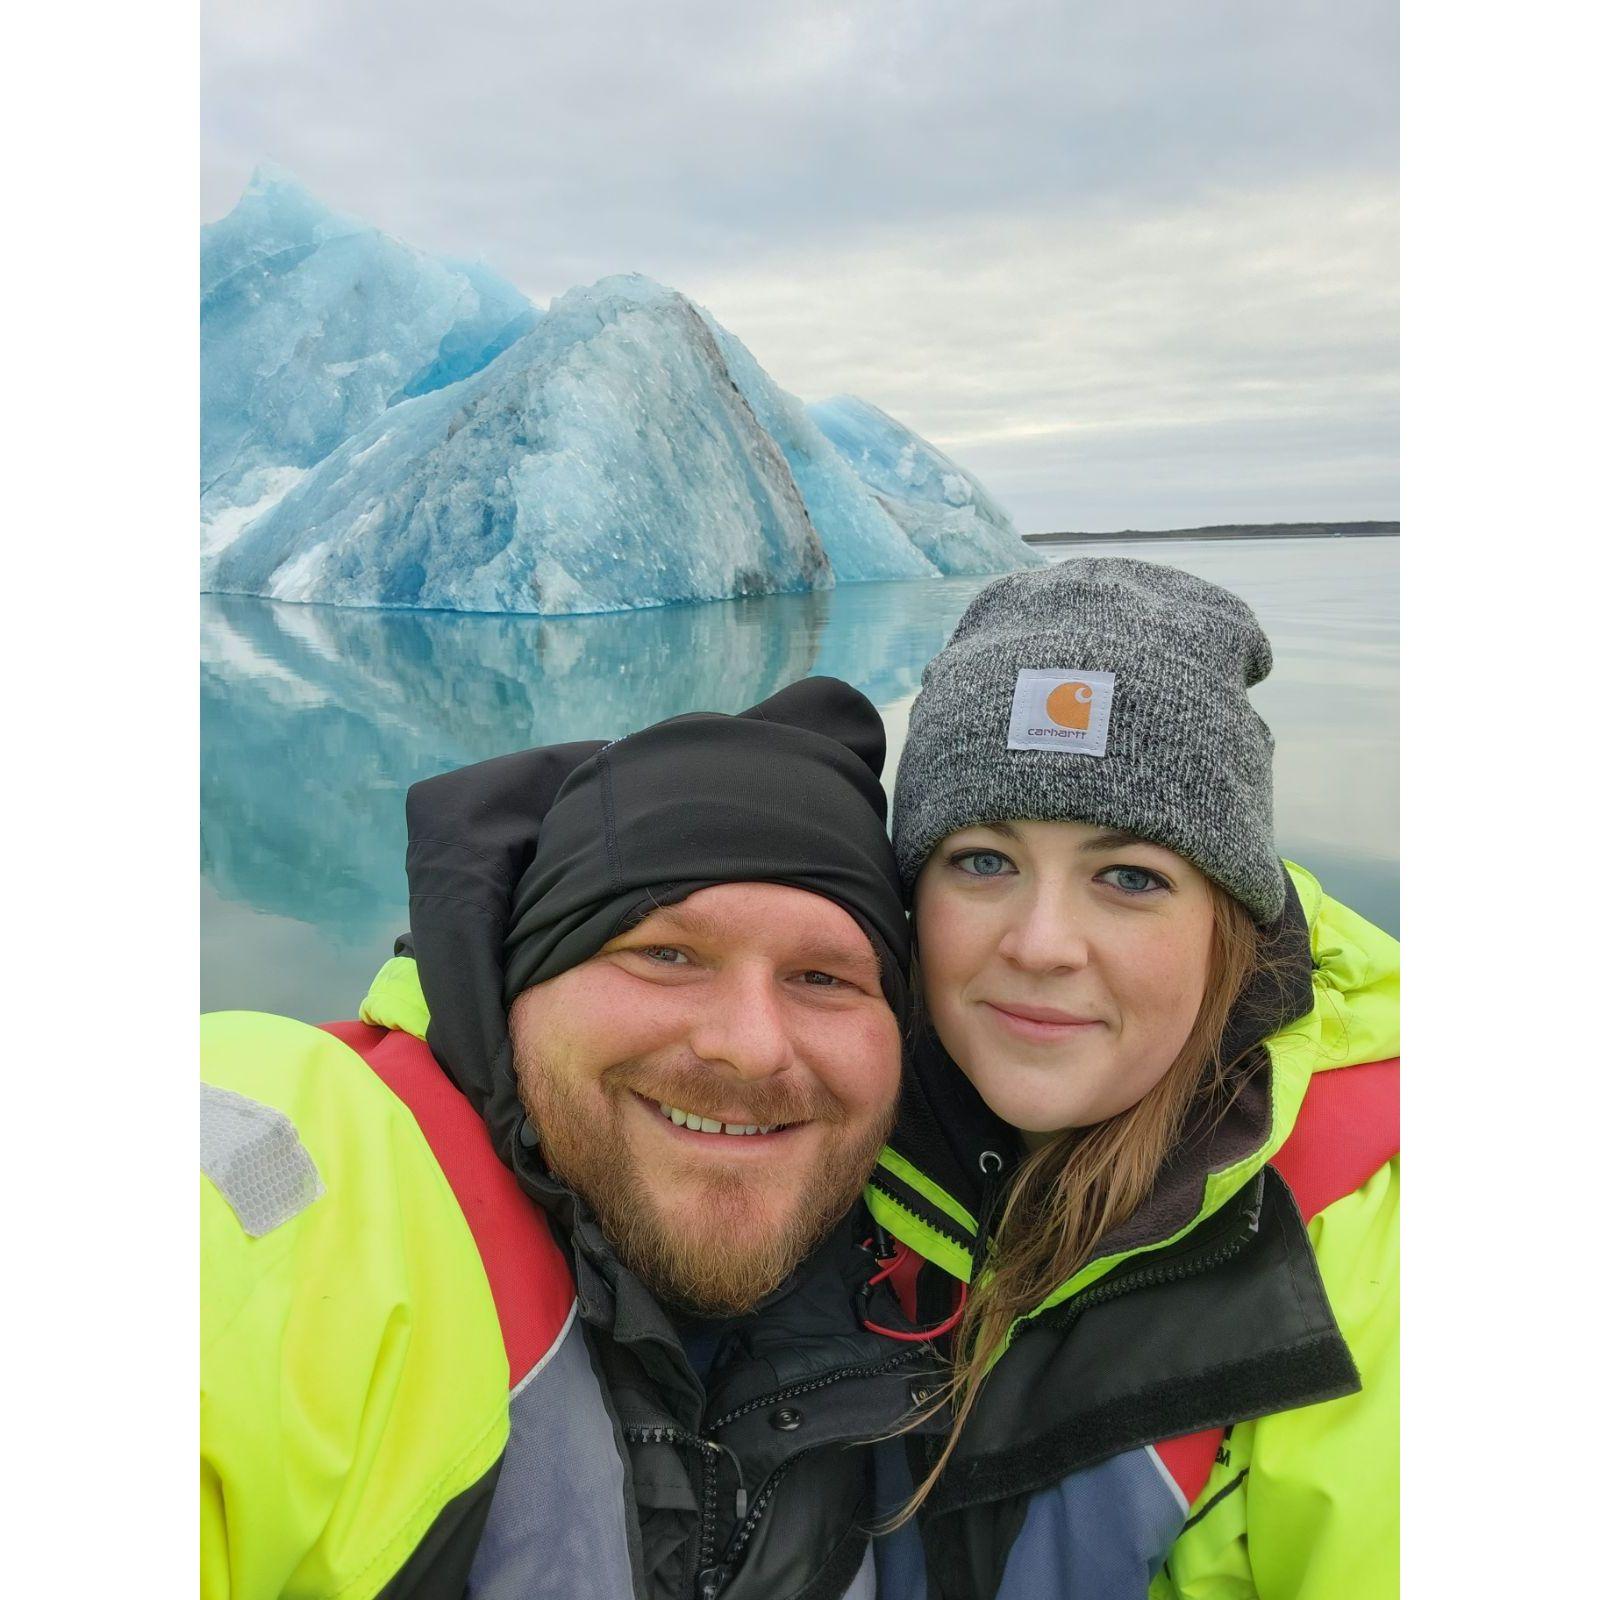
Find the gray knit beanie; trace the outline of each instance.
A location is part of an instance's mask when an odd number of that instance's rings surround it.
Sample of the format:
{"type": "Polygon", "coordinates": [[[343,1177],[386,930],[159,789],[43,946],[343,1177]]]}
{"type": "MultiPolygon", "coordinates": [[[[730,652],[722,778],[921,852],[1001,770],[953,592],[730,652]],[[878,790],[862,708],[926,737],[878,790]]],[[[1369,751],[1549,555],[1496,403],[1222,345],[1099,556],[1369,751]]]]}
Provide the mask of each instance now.
{"type": "Polygon", "coordinates": [[[1276,920],[1283,910],[1286,883],[1275,848],[1272,811],[1272,736],[1246,695],[1272,668],[1271,647],[1249,607],[1231,592],[1172,567],[1122,558],[1081,558],[1001,577],[974,598],[947,645],[925,668],[895,786],[893,832],[899,865],[907,890],[938,841],[963,827],[1005,820],[1076,821],[1120,828],[1175,851],[1236,897],[1263,926],[1276,920]]]}

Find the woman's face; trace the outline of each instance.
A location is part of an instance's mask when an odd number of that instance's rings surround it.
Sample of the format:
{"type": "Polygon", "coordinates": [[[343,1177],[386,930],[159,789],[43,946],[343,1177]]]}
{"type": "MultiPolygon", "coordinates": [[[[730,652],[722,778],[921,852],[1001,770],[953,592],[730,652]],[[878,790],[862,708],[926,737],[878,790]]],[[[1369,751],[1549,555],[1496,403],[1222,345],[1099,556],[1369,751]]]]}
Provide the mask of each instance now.
{"type": "Polygon", "coordinates": [[[924,996],[939,1038],[993,1111],[1027,1135],[1096,1124],[1130,1107],[1154,1086],[1173,1063],[1193,1026],[1207,981],[1214,914],[1211,889],[1204,875],[1176,854],[1125,833],[1080,823],[1023,821],[963,829],[940,843],[921,872],[914,894],[924,996]]]}

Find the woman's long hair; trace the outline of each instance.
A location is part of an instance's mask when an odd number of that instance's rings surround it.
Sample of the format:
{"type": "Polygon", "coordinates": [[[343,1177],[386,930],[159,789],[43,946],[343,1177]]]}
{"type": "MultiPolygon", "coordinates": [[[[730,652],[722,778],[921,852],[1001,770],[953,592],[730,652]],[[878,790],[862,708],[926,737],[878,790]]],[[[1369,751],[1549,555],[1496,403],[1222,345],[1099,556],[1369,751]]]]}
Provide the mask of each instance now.
{"type": "Polygon", "coordinates": [[[1101,1240],[1132,1215],[1150,1194],[1160,1167],[1177,1142],[1192,1107],[1213,1101],[1220,1116],[1230,1064],[1220,1058],[1227,1018],[1258,961],[1260,937],[1247,911],[1226,892],[1211,884],[1215,913],[1206,990],[1189,1036],[1167,1073],[1135,1105],[1091,1127],[1064,1131],[1026,1157],[1016,1171],[987,1256],[992,1269],[971,1291],[954,1340],[951,1377],[939,1393],[954,1409],[950,1435],[927,1477],[886,1528],[902,1526],[926,1499],[949,1460],[976,1401],[985,1373],[1004,1348],[1009,1328],[1091,1259],[1101,1240]]]}

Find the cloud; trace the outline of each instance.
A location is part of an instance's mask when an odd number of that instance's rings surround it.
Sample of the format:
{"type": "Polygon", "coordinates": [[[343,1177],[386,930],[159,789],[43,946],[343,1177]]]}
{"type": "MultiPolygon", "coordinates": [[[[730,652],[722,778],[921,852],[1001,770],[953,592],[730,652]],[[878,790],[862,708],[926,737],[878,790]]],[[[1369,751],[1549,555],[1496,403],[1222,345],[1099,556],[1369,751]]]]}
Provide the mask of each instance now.
{"type": "Polygon", "coordinates": [[[1177,502],[1200,487],[1182,439],[1210,441],[1213,485],[1258,481],[1268,454],[1289,516],[1302,504],[1393,503],[1395,10],[1391,0],[1133,0],[1121,6],[1057,0],[775,0],[758,7],[741,0],[427,1],[206,0],[203,211],[226,211],[257,159],[277,159],[328,201],[425,248],[485,259],[540,301],[609,272],[639,269],[702,298],[784,384],[809,398],[850,389],[887,406],[983,475],[1029,526],[1073,524],[1084,494],[1116,496],[1083,476],[1087,460],[1126,475],[1125,442],[1159,447],[1177,502]]]}

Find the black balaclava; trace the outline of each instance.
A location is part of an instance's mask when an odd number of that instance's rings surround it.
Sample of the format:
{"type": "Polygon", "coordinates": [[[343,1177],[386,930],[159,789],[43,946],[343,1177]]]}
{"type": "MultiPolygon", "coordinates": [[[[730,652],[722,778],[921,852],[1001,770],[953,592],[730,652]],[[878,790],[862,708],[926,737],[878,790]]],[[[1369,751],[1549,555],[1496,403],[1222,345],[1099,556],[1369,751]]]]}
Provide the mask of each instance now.
{"type": "Polygon", "coordinates": [[[522,1117],[506,1024],[507,1008],[518,992],[581,964],[648,911],[722,882],[779,882],[823,895],[853,915],[878,954],[886,995],[904,1025],[911,944],[899,878],[885,829],[886,801],[879,781],[886,750],[882,723],[868,699],[836,679],[814,678],[798,682],[739,715],[693,714],[670,719],[610,744],[582,742],[533,750],[464,768],[412,786],[407,801],[411,944],[430,1015],[428,1046],[486,1121],[498,1152],[509,1166],[522,1117]]]}

